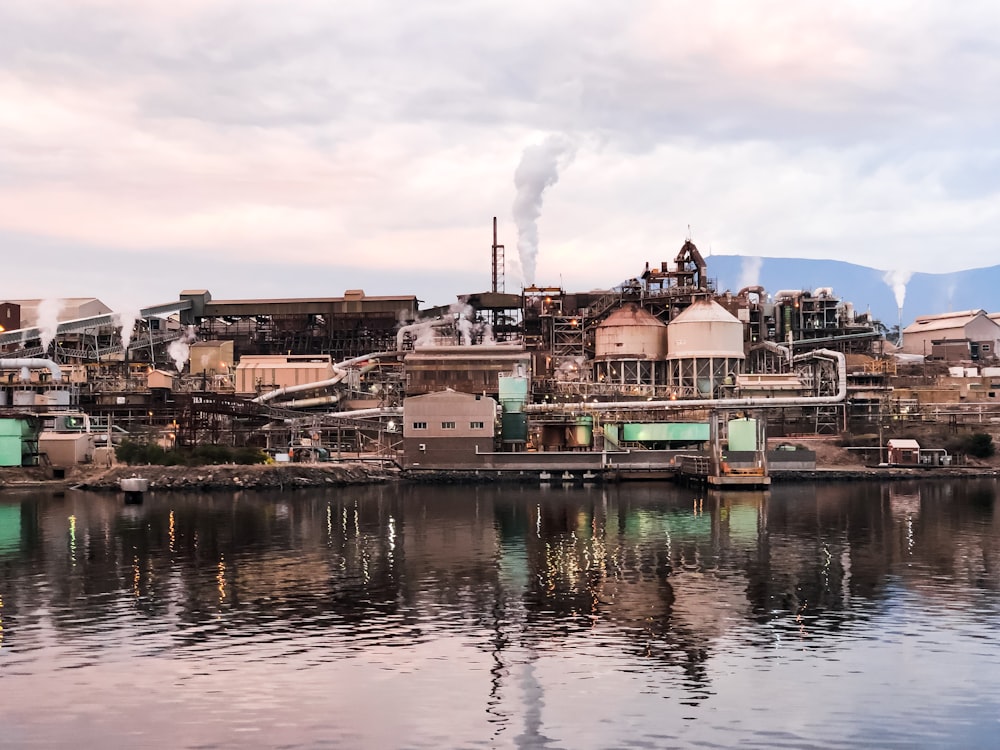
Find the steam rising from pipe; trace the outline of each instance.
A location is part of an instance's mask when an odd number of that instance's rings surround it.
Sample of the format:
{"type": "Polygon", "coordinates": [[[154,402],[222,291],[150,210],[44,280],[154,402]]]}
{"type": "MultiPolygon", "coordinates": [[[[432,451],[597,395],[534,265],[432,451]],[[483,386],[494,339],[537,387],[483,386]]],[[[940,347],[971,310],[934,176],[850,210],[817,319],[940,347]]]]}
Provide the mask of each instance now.
{"type": "Polygon", "coordinates": [[[744,257],[741,266],[741,274],[738,288],[742,289],[759,285],[759,277],[762,266],[763,259],[759,257],[744,257]]]}
{"type": "Polygon", "coordinates": [[[115,317],[120,328],[120,335],[123,352],[127,352],[134,332],[135,324],[139,317],[139,310],[126,309],[115,313],[115,317]]]}
{"type": "Polygon", "coordinates": [[[174,361],[178,372],[182,371],[190,356],[190,345],[195,342],[197,338],[195,326],[189,326],[182,334],[180,338],[171,342],[168,347],[168,354],[174,361]]]}
{"type": "Polygon", "coordinates": [[[900,270],[886,271],[883,276],[883,280],[893,291],[897,305],[900,310],[903,308],[906,294],[906,286],[912,276],[912,272],[900,270]]]}
{"type": "Polygon", "coordinates": [[[458,343],[465,346],[479,345],[496,345],[492,327],[487,323],[475,319],[475,310],[469,305],[463,302],[457,302],[450,305],[448,315],[427,320],[420,320],[400,327],[397,331],[397,348],[403,350],[408,336],[414,347],[426,348],[441,345],[452,345],[458,343]]]}
{"type": "Polygon", "coordinates": [[[565,136],[552,134],[541,143],[527,146],[515,171],[514,179],[516,194],[512,210],[518,233],[518,253],[522,274],[522,281],[526,286],[534,283],[538,249],[538,230],[537,221],[541,214],[544,190],[558,182],[560,165],[565,166],[573,159],[573,146],[565,136]]]}
{"type": "Polygon", "coordinates": [[[37,311],[37,326],[40,333],[40,341],[43,351],[47,351],[49,346],[55,337],[59,321],[59,316],[65,305],[64,301],[60,299],[45,299],[40,302],[37,311]]]}

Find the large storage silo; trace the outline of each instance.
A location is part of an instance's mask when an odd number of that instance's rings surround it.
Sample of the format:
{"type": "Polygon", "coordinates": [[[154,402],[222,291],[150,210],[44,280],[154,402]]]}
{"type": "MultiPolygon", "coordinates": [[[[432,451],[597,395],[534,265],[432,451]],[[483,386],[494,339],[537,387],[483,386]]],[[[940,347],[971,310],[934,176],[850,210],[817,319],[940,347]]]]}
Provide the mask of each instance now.
{"type": "Polygon", "coordinates": [[[711,300],[703,300],[694,303],[670,322],[667,327],[668,352],[667,357],[668,385],[675,389],[680,398],[711,398],[726,379],[742,371],[744,359],[743,324],[719,304],[711,300]]]}
{"type": "Polygon", "coordinates": [[[666,383],[667,326],[651,314],[636,304],[629,304],[611,313],[595,330],[595,351],[594,372],[596,381],[624,386],[635,385],[662,385],[666,383]]]}

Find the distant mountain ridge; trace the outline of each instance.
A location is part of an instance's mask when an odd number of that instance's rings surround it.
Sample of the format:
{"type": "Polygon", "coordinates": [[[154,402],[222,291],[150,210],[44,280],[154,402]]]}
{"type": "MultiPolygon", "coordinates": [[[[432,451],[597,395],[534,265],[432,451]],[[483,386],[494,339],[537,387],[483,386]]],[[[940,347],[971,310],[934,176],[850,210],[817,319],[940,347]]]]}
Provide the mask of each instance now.
{"type": "MultiPolygon", "coordinates": [[[[823,287],[831,287],[835,296],[846,302],[851,302],[858,313],[868,311],[890,328],[898,322],[899,314],[893,289],[885,280],[885,271],[842,261],[793,258],[760,258],[745,256],[717,256],[706,257],[708,276],[715,280],[718,291],[730,290],[734,292],[745,286],[759,284],[771,295],[780,290],[813,290],[823,287]]],[[[1000,265],[939,274],[913,273],[906,286],[902,317],[904,327],[912,323],[917,316],[981,308],[989,312],[1000,312],[1000,265]]]]}

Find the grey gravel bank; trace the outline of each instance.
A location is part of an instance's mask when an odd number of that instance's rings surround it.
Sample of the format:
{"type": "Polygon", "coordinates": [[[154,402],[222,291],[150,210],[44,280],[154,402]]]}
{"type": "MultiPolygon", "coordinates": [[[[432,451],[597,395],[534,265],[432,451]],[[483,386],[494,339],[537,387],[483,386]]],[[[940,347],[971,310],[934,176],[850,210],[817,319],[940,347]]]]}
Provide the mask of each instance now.
{"type": "Polygon", "coordinates": [[[134,476],[149,479],[151,490],[285,489],[377,484],[397,480],[398,470],[367,463],[332,463],[328,464],[283,464],[256,466],[218,465],[196,467],[132,466],[115,467],[96,476],[81,479],[74,486],[78,489],[94,491],[118,491],[120,479],[134,476]]]}

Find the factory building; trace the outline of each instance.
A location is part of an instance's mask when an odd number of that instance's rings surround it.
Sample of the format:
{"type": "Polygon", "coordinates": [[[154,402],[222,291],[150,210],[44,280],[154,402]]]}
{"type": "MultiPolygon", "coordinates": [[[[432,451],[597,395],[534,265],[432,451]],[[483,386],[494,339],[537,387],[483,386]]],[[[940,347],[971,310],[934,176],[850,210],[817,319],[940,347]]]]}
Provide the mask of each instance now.
{"type": "Polygon", "coordinates": [[[188,290],[180,293],[181,300],[189,302],[191,307],[181,312],[181,323],[195,326],[199,339],[222,339],[234,341],[235,356],[279,354],[305,355],[326,354],[339,361],[377,351],[390,351],[396,347],[396,333],[401,321],[410,321],[418,317],[418,299],[414,296],[367,296],[363,290],[349,290],[341,297],[284,299],[213,300],[208,290],[188,290]]]}
{"type": "Polygon", "coordinates": [[[403,442],[404,468],[432,467],[436,468],[467,468],[477,463],[476,455],[494,451],[494,435],[496,430],[497,402],[493,398],[448,390],[406,398],[403,403],[403,442]]]}
{"type": "MultiPolygon", "coordinates": [[[[99,299],[91,297],[80,297],[55,300],[27,299],[13,300],[7,300],[5,304],[18,305],[20,312],[18,327],[26,327],[37,326],[46,322],[43,318],[47,317],[56,318],[60,321],[71,320],[109,314],[114,311],[99,299]]],[[[5,325],[6,330],[12,330],[5,325]]]]}
{"type": "MultiPolygon", "coordinates": [[[[501,377],[518,373],[526,382],[522,408],[504,407],[498,446],[516,452],[528,443],[527,405],[605,400],[702,399],[763,394],[776,398],[825,393],[795,372],[794,356],[814,347],[849,352],[872,347],[879,334],[828,289],[779,292],[772,300],[761,286],[718,295],[698,248],[688,239],[672,261],[653,266],[613,288],[571,293],[557,287],[530,287],[515,295],[494,291],[460,296],[456,304],[420,311],[415,295],[369,296],[362,290],[347,290],[342,297],[216,300],[204,289],[184,290],[176,301],[144,309],[126,355],[122,353],[115,317],[101,301],[86,297],[65,301],[61,331],[46,354],[60,365],[86,361],[83,380],[70,381],[81,407],[129,427],[169,427],[182,441],[195,441],[202,426],[250,441],[262,426],[324,418],[355,410],[395,409],[410,399],[444,393],[502,399],[501,377]],[[177,340],[177,351],[167,357],[167,345],[177,340]]],[[[541,447],[576,450],[596,444],[595,428],[574,414],[547,412],[532,431],[541,447]]],[[[0,404],[43,408],[64,401],[37,367],[28,383],[17,382],[18,370],[10,368],[0,386],[0,404]]],[[[16,359],[42,355],[38,330],[27,336],[0,332],[2,357],[16,359]]],[[[23,327],[37,321],[38,300],[0,305],[0,326],[6,310],[23,327]]],[[[425,404],[458,409],[452,402],[429,399],[425,404]]],[[[388,420],[388,412],[370,418],[388,420]]],[[[459,433],[437,436],[448,441],[459,433]]]]}
{"type": "Polygon", "coordinates": [[[516,371],[530,372],[531,357],[522,347],[509,345],[492,346],[442,346],[420,347],[406,354],[403,360],[406,394],[413,396],[449,389],[474,394],[499,395],[499,376],[516,371]]]}
{"type": "Polygon", "coordinates": [[[912,324],[903,330],[902,352],[922,355],[932,359],[952,362],[965,361],[989,361],[995,358],[1000,337],[1000,324],[980,309],[934,315],[918,316],[912,324]]]}

